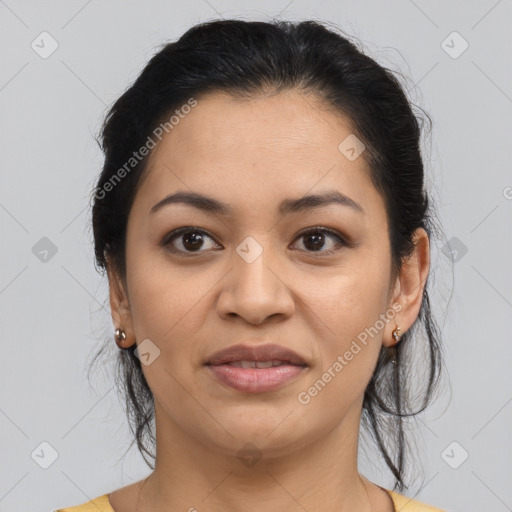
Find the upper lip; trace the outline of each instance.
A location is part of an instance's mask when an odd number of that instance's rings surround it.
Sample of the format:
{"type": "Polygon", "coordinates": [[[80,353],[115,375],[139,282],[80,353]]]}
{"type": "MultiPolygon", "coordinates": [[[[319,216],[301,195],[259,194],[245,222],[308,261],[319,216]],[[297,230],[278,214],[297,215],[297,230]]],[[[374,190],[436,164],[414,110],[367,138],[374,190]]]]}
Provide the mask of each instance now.
{"type": "Polygon", "coordinates": [[[216,352],[206,360],[206,365],[218,365],[230,362],[241,361],[265,361],[278,360],[291,363],[295,365],[308,366],[303,358],[292,350],[276,344],[255,345],[241,344],[237,344],[216,352]]]}

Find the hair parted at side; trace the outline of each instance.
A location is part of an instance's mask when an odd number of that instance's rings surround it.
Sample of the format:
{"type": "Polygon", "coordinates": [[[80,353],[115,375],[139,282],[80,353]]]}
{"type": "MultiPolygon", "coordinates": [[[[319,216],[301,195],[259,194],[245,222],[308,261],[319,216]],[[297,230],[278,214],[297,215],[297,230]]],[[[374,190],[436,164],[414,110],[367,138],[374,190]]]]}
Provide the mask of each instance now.
{"type": "MultiPolygon", "coordinates": [[[[125,243],[128,215],[145,170],[149,154],[135,163],[111,186],[116,174],[132,157],[134,151],[143,146],[159,124],[192,98],[198,99],[207,92],[224,92],[239,98],[250,99],[256,95],[292,90],[315,95],[331,109],[351,118],[356,136],[366,145],[363,155],[368,164],[373,184],[383,197],[388,217],[389,233],[394,273],[400,270],[402,260],[414,250],[413,232],[423,227],[431,238],[438,229],[434,220],[433,204],[424,186],[424,170],[420,147],[420,124],[396,76],[361,51],[346,37],[316,21],[291,22],[276,20],[270,22],[233,20],[217,20],[193,26],[176,41],[165,45],[151,58],[137,79],[119,98],[110,109],[103,124],[100,142],[105,157],[104,166],[92,195],[92,222],[97,270],[104,273],[108,259],[114,271],[126,282],[125,243]]],[[[381,349],[376,367],[364,395],[362,424],[370,433],[395,479],[395,491],[406,490],[406,442],[403,420],[424,410],[431,401],[439,379],[442,361],[439,329],[433,317],[427,288],[430,276],[425,286],[421,308],[417,320],[394,349],[381,349]],[[425,370],[411,379],[419,367],[425,370]]],[[[115,378],[122,385],[129,424],[140,452],[149,466],[154,467],[146,455],[154,460],[154,401],[133,346],[119,351],[115,378]]],[[[106,345],[95,355],[94,362],[106,345]]]]}

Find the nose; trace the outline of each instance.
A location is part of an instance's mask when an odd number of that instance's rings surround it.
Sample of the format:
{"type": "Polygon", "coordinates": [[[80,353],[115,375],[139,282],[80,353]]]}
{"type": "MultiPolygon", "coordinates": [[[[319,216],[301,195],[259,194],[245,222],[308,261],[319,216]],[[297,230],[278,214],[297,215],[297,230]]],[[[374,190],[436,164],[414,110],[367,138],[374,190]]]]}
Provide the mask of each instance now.
{"type": "Polygon", "coordinates": [[[234,317],[239,317],[252,324],[260,324],[271,318],[276,321],[288,318],[293,314],[295,308],[292,291],[284,276],[277,259],[272,256],[270,249],[265,248],[255,260],[246,259],[235,251],[233,255],[233,267],[223,280],[223,287],[218,298],[217,306],[219,315],[225,318],[234,317]]]}

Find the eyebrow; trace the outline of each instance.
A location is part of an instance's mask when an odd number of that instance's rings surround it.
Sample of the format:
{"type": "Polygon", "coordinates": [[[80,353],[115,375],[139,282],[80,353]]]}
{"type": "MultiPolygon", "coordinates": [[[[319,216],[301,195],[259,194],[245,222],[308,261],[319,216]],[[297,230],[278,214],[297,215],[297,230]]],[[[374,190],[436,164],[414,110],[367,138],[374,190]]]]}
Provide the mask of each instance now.
{"type": "MultiPolygon", "coordinates": [[[[348,207],[361,214],[365,215],[365,212],[361,205],[346,195],[336,191],[329,191],[324,193],[308,195],[295,199],[286,199],[281,202],[278,210],[281,216],[285,215],[309,210],[333,204],[337,204],[348,207]]],[[[167,196],[152,207],[149,213],[152,214],[160,210],[164,207],[173,204],[182,203],[193,207],[206,213],[217,214],[228,216],[233,214],[233,210],[230,206],[216,199],[194,192],[177,192],[167,196]]]]}

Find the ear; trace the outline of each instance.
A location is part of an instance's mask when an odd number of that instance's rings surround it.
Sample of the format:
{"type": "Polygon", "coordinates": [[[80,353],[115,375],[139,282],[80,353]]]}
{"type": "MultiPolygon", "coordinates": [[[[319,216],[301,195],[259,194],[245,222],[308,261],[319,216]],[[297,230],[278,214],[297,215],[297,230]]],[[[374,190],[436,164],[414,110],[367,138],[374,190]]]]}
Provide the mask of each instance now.
{"type": "Polygon", "coordinates": [[[114,332],[118,327],[126,332],[126,339],[121,342],[123,348],[127,348],[135,343],[135,338],[133,330],[133,326],[130,306],[128,296],[125,285],[112,263],[111,258],[107,256],[107,271],[109,284],[111,313],[114,326],[114,332]]]}
{"type": "Polygon", "coordinates": [[[396,279],[391,301],[389,307],[396,311],[394,320],[387,323],[384,330],[382,342],[384,346],[389,347],[395,345],[395,340],[392,333],[396,326],[400,326],[400,335],[403,335],[414,323],[418,316],[422,301],[424,289],[430,266],[430,246],[427,232],[422,228],[418,228],[413,235],[414,249],[412,254],[402,263],[402,267],[396,279]]]}

